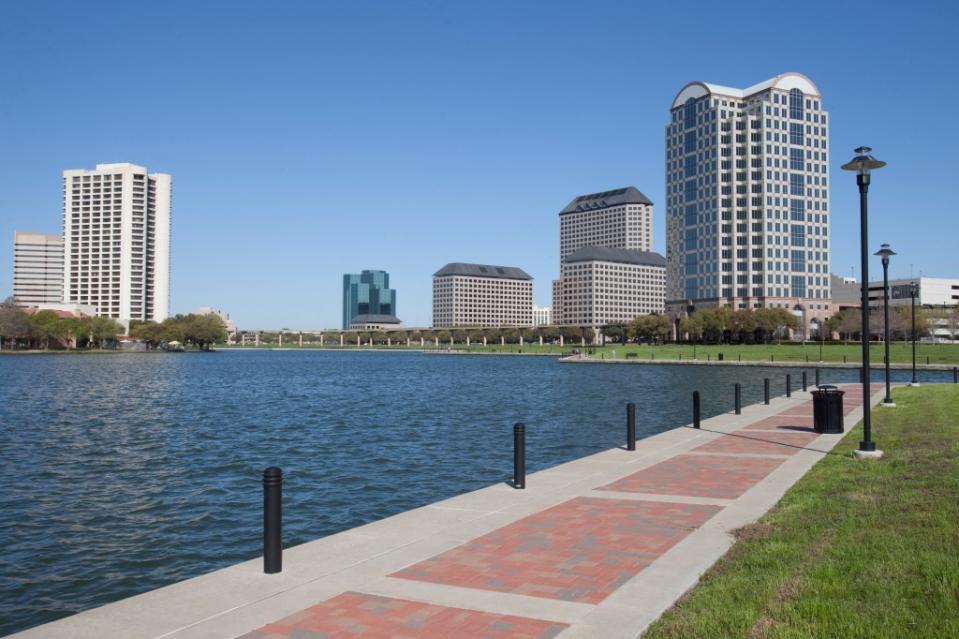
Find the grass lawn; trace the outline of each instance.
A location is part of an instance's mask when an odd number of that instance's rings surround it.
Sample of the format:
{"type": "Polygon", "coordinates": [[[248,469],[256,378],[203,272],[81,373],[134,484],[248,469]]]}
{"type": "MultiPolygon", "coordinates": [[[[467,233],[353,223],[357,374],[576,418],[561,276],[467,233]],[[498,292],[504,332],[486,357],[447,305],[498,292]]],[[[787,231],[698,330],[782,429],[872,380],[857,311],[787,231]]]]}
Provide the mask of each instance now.
{"type": "MultiPolygon", "coordinates": [[[[702,345],[670,344],[653,346],[636,344],[620,345],[609,344],[604,347],[587,347],[596,358],[605,357],[625,358],[627,354],[640,360],[667,360],[710,359],[715,362],[721,352],[728,362],[740,359],[744,361],[783,362],[820,362],[820,348],[818,344],[803,344],[731,345],[702,345]]],[[[582,347],[578,343],[568,344],[561,348],[558,344],[540,346],[536,343],[520,346],[516,344],[490,344],[486,346],[473,344],[468,349],[465,344],[458,343],[453,345],[453,350],[468,350],[473,352],[548,353],[560,355],[582,347]]],[[[917,344],[917,363],[943,364],[954,365],[959,364],[959,344],[917,344]]],[[[861,350],[859,344],[835,342],[823,344],[821,361],[856,363],[860,361],[861,350]]],[[[906,364],[911,363],[911,343],[890,343],[891,362],[906,364]]],[[[882,367],[884,352],[882,344],[874,344],[871,349],[871,360],[874,367],[882,367]]],[[[284,348],[298,348],[296,339],[284,342],[284,348]]],[[[371,349],[365,345],[358,347],[353,344],[345,344],[344,349],[371,349]]],[[[388,348],[397,350],[406,349],[405,342],[388,348]]],[[[276,348],[277,344],[261,344],[261,348],[276,348]]],[[[318,344],[305,344],[302,348],[318,348],[318,344]]],[[[427,341],[424,348],[436,348],[431,341],[427,341]]],[[[418,342],[414,342],[410,348],[420,349],[418,342]]],[[[449,348],[449,344],[440,344],[439,349],[449,348]]],[[[376,345],[376,349],[386,349],[386,345],[376,345]]],[[[218,344],[215,348],[230,348],[218,344]]],[[[340,348],[329,344],[326,348],[340,348]]]]}
{"type": "Polygon", "coordinates": [[[873,411],[874,439],[887,456],[881,461],[857,461],[848,456],[862,438],[860,423],[838,446],[797,483],[772,510],[758,522],[739,530],[737,544],[704,575],[701,582],[651,626],[643,638],[850,638],[959,637],[959,386],[933,385],[894,391],[895,409],[873,411]]]}

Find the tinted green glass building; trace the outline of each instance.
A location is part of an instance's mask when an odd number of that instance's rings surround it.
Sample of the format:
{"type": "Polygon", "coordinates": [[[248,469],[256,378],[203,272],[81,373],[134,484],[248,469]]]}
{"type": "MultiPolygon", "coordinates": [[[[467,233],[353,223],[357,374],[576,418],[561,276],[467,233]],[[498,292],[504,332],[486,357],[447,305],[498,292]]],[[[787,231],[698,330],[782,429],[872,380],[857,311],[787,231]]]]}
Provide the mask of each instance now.
{"type": "Polygon", "coordinates": [[[343,279],[343,329],[349,329],[352,319],[360,315],[396,315],[396,293],[394,289],[389,288],[389,276],[387,272],[376,270],[365,270],[358,274],[344,274],[343,279]]]}

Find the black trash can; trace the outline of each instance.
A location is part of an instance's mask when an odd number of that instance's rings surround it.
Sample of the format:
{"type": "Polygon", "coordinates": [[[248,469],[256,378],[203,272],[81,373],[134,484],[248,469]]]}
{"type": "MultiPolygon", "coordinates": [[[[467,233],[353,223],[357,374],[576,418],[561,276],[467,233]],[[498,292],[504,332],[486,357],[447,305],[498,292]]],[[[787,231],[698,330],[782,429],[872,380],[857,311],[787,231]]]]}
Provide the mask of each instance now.
{"type": "Polygon", "coordinates": [[[832,385],[820,385],[813,392],[814,430],[818,433],[844,433],[843,391],[832,385]]]}

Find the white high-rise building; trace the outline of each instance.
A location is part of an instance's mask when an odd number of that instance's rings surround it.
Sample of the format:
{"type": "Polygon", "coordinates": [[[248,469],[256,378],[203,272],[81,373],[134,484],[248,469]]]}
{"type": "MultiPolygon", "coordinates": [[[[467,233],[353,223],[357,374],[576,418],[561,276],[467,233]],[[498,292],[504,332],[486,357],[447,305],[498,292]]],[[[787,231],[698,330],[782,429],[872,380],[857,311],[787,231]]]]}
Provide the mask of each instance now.
{"type": "Polygon", "coordinates": [[[598,246],[645,251],[652,251],[653,203],[635,187],[629,187],[578,196],[560,212],[560,259],[561,265],[566,256],[585,246],[598,246]]]}
{"type": "Polygon", "coordinates": [[[64,188],[63,222],[65,251],[63,302],[95,306],[98,314],[126,322],[133,320],[163,321],[169,314],[170,236],[171,226],[171,175],[148,173],[146,168],[128,163],[97,164],[95,170],[67,170],[63,172],[64,188]]]}
{"type": "Polygon", "coordinates": [[[18,303],[22,305],[35,306],[41,304],[57,304],[62,302],[63,288],[63,279],[64,245],[62,236],[30,232],[14,231],[14,277],[13,294],[18,303]]]}
{"type": "Polygon", "coordinates": [[[553,281],[552,319],[557,325],[570,324],[598,327],[605,323],[633,319],[636,315],[663,311],[663,257],[652,253],[653,203],[634,186],[577,196],[560,213],[560,278],[553,281]],[[649,273],[654,273],[658,286],[647,288],[649,273]],[[575,266],[566,264],[574,254],[578,258],[575,266]]]}
{"type": "Polygon", "coordinates": [[[733,309],[785,307],[802,319],[804,336],[831,314],[829,266],[829,146],[828,119],[819,90],[807,77],[790,71],[743,90],[701,82],[689,82],[674,98],[666,131],[667,219],[667,308],[678,316],[702,307],[727,306],[733,309]]]}

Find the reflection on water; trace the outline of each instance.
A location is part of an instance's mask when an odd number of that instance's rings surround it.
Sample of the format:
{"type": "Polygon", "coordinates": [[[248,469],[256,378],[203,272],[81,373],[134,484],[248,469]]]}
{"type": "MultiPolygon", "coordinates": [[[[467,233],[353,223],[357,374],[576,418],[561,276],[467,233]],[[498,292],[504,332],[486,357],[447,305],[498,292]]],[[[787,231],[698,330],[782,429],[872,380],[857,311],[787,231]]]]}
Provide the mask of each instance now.
{"type": "MultiPolygon", "coordinates": [[[[637,402],[637,434],[644,436],[689,422],[691,390],[702,391],[704,417],[732,408],[732,383],[744,383],[744,403],[761,401],[763,376],[773,377],[774,390],[781,392],[786,371],[799,386],[799,370],[668,366],[566,365],[544,357],[427,356],[414,353],[234,352],[206,354],[53,355],[0,357],[0,457],[7,485],[0,497],[0,634],[5,634],[257,556],[261,540],[261,471],[269,465],[280,465],[286,474],[284,536],[289,546],[503,480],[511,474],[511,425],[526,422],[529,472],[622,444],[625,401],[637,402]]],[[[856,371],[823,371],[823,381],[854,381],[856,371]]]]}

